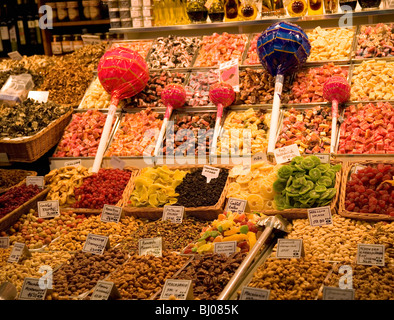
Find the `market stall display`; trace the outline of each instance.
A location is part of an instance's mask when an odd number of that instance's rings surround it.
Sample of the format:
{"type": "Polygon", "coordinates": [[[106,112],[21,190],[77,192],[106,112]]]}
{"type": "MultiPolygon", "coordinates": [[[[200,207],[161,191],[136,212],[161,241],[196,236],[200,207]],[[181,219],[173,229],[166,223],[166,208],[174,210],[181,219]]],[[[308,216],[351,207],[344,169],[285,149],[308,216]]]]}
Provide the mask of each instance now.
{"type": "Polygon", "coordinates": [[[192,72],[185,86],[186,94],[186,106],[194,107],[207,106],[210,104],[209,97],[209,87],[219,81],[219,76],[216,69],[210,69],[206,72],[202,71],[192,72]]]}
{"type": "Polygon", "coordinates": [[[80,109],[106,109],[110,106],[111,95],[105,91],[98,78],[95,78],[88,88],[79,106],[80,109]]]}
{"type": "Polygon", "coordinates": [[[11,188],[21,184],[25,184],[25,178],[28,176],[36,176],[38,172],[25,170],[15,169],[0,169],[0,194],[7,191],[11,188]]]}
{"type": "Polygon", "coordinates": [[[150,51],[152,46],[153,40],[137,40],[133,41],[133,40],[129,41],[125,40],[124,41],[120,41],[112,42],[109,48],[109,50],[120,47],[128,48],[129,49],[139,53],[144,59],[146,59],[150,51]]]}

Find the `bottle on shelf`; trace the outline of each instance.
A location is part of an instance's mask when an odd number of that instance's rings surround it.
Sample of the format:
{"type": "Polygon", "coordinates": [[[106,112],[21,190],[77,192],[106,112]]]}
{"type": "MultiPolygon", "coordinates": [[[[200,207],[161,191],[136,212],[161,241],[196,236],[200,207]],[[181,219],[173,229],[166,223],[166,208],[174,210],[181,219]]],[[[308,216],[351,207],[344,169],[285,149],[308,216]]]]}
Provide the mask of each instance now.
{"type": "Polygon", "coordinates": [[[273,1],[271,0],[262,0],[261,3],[261,10],[260,8],[261,13],[261,17],[264,17],[273,15],[274,10],[273,7],[273,1]]]}
{"type": "Polygon", "coordinates": [[[308,9],[308,5],[306,0],[284,0],[284,3],[288,14],[292,17],[299,17],[303,16],[307,13],[308,9]]]}
{"type": "Polygon", "coordinates": [[[308,15],[322,15],[323,13],[323,0],[308,0],[308,15]]]}
{"type": "Polygon", "coordinates": [[[239,8],[240,5],[239,0],[225,0],[225,6],[224,4],[225,10],[225,21],[227,22],[231,21],[235,21],[239,20],[239,16],[238,12],[239,8]]]}
{"type": "Polygon", "coordinates": [[[17,26],[19,42],[19,49],[18,49],[21,54],[25,54],[30,55],[28,43],[27,41],[28,37],[27,32],[28,32],[27,19],[26,15],[27,15],[25,4],[22,0],[17,0],[17,5],[16,9],[17,15],[17,26]]]}
{"type": "Polygon", "coordinates": [[[204,23],[207,21],[208,15],[208,10],[205,5],[205,0],[188,0],[187,3],[187,13],[189,18],[192,23],[204,23]]]}
{"type": "Polygon", "coordinates": [[[379,9],[379,8],[381,4],[381,0],[358,0],[358,2],[362,10],[368,10],[375,9],[379,9]]]}
{"type": "Polygon", "coordinates": [[[208,9],[208,15],[212,23],[213,22],[223,22],[224,18],[224,7],[223,0],[213,0],[208,9]]]}
{"type": "Polygon", "coordinates": [[[16,5],[10,2],[12,1],[8,1],[7,5],[9,10],[8,12],[7,21],[9,33],[9,35],[11,43],[11,51],[18,51],[20,46],[19,47],[18,30],[17,21],[15,17],[17,16],[17,10],[15,6],[16,5]]]}
{"type": "Polygon", "coordinates": [[[2,49],[4,49],[0,53],[1,56],[7,56],[8,53],[11,52],[11,43],[9,34],[8,21],[8,13],[7,9],[8,9],[7,5],[5,2],[1,4],[0,11],[0,34],[2,45],[2,49]]]}
{"type": "Polygon", "coordinates": [[[241,20],[255,20],[257,16],[258,11],[257,6],[254,0],[241,0],[241,4],[240,4],[238,12],[239,18],[241,20]]]}
{"type": "Polygon", "coordinates": [[[338,11],[338,0],[324,0],[324,7],[325,13],[330,14],[339,12],[338,11]]]}
{"type": "Polygon", "coordinates": [[[346,8],[348,10],[350,9],[347,7],[350,7],[352,11],[356,11],[355,10],[357,6],[357,0],[339,0],[339,5],[341,8],[343,11],[346,8]],[[342,9],[342,7],[343,7],[345,8],[342,9]]]}
{"type": "Polygon", "coordinates": [[[278,16],[282,16],[286,14],[285,8],[284,7],[283,0],[271,0],[272,4],[273,11],[273,15],[278,16]]]}

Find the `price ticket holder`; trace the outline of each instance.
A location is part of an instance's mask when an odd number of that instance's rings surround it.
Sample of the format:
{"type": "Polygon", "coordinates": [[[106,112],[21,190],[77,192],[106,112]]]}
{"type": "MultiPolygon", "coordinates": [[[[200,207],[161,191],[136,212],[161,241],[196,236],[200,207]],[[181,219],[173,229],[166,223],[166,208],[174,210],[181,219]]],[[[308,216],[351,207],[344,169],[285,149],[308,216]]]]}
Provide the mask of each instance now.
{"type": "Polygon", "coordinates": [[[121,298],[121,295],[118,290],[116,286],[113,282],[101,280],[99,280],[96,285],[94,289],[91,297],[90,300],[116,300],[121,298]]]}

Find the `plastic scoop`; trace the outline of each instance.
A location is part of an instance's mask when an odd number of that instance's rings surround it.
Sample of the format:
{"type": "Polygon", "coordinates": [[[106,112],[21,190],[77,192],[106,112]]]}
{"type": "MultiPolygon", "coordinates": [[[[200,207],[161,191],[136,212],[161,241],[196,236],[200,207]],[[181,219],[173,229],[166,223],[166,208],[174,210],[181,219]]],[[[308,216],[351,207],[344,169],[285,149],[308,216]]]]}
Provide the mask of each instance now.
{"type": "Polygon", "coordinates": [[[168,121],[174,109],[178,109],[183,107],[186,101],[186,92],[183,86],[179,84],[169,84],[161,91],[161,98],[163,102],[166,106],[166,111],[156,145],[154,153],[154,157],[157,157],[160,149],[162,145],[162,143],[167,126],[168,121]]]}
{"type": "Polygon", "coordinates": [[[223,114],[223,110],[229,106],[234,102],[235,98],[235,92],[233,88],[229,83],[219,82],[212,85],[209,90],[209,97],[211,102],[217,106],[217,113],[215,126],[214,131],[212,147],[212,154],[216,154],[216,150],[218,135],[220,131],[220,125],[223,114]]]}
{"type": "Polygon", "coordinates": [[[131,97],[142,91],[147,85],[149,78],[149,71],[146,61],[136,52],[127,48],[119,47],[107,51],[100,59],[97,70],[99,80],[104,89],[111,95],[111,101],[98,148],[93,165],[92,172],[96,173],[99,171],[112,126],[116,110],[120,101],[131,97]]]}
{"type": "Polygon", "coordinates": [[[334,154],[334,149],[336,142],[336,130],[338,115],[338,104],[346,102],[350,98],[350,94],[351,88],[346,78],[339,76],[333,76],[328,79],[324,84],[323,89],[323,98],[329,101],[331,101],[332,105],[332,118],[331,141],[330,152],[334,154]]]}

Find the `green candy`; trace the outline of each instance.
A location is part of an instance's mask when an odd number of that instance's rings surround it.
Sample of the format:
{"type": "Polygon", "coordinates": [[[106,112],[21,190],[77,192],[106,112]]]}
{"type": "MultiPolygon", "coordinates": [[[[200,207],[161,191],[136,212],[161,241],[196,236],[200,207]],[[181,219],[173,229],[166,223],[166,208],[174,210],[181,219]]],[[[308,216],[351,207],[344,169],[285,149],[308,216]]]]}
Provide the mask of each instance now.
{"type": "Polygon", "coordinates": [[[314,190],[314,191],[318,193],[322,193],[326,191],[327,190],[326,186],[322,185],[317,185],[314,190]]]}
{"type": "Polygon", "coordinates": [[[312,181],[316,182],[317,181],[321,178],[321,171],[319,169],[315,168],[314,168],[309,171],[309,175],[312,181]]]}
{"type": "Polygon", "coordinates": [[[309,170],[315,167],[316,165],[314,161],[309,157],[307,157],[303,159],[301,163],[301,167],[305,169],[305,170],[309,170]]]}
{"type": "Polygon", "coordinates": [[[291,175],[293,171],[292,167],[289,165],[284,165],[278,169],[277,176],[280,178],[284,179],[288,179],[291,175]]]}
{"type": "Polygon", "coordinates": [[[276,180],[273,184],[273,188],[275,192],[280,193],[284,190],[285,190],[286,186],[286,183],[278,179],[279,180],[276,180]]]}

